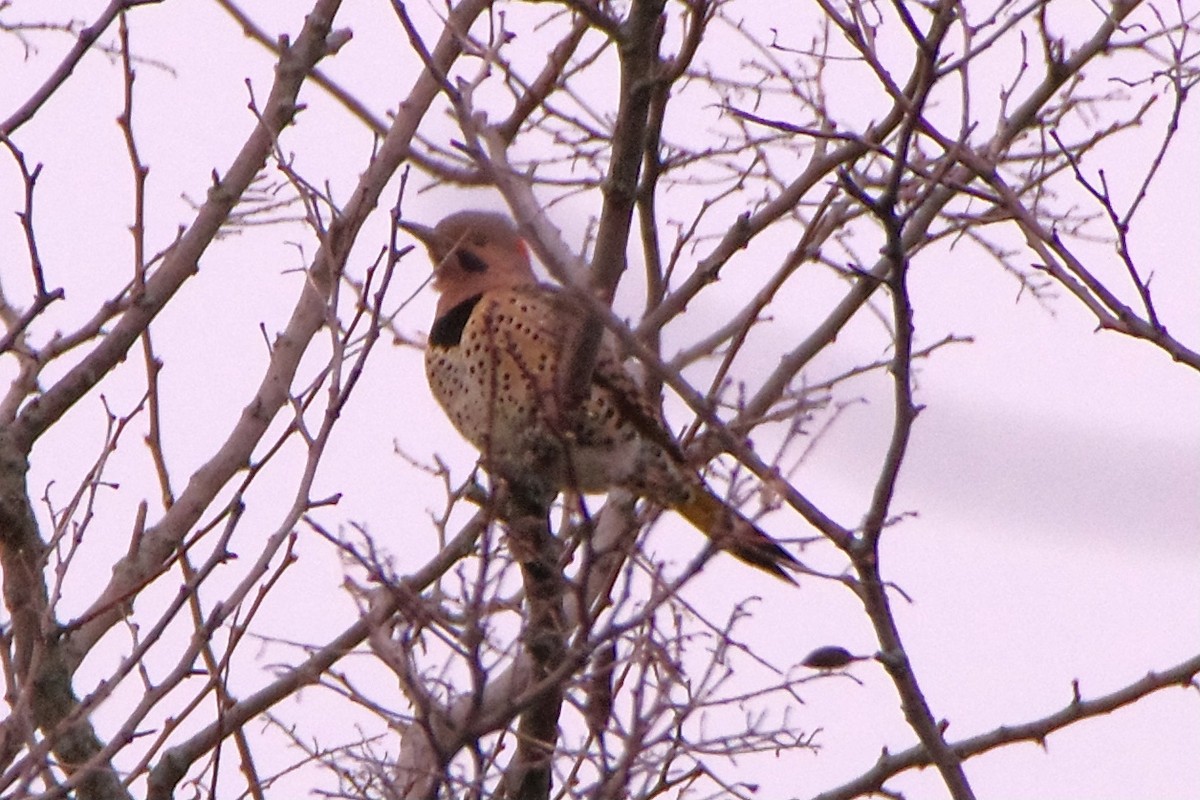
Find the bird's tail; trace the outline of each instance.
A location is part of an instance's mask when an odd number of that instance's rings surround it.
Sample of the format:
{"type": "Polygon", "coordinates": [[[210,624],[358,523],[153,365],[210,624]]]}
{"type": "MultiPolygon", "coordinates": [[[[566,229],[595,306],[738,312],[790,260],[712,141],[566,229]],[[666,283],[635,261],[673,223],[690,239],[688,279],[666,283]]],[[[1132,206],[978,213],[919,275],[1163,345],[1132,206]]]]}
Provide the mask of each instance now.
{"type": "Polygon", "coordinates": [[[801,567],[800,563],[779,544],[740,513],[721,500],[706,486],[697,479],[697,485],[689,486],[685,496],[672,499],[670,506],[711,539],[716,546],[728,552],[740,560],[787,582],[796,583],[790,572],[801,567]]]}

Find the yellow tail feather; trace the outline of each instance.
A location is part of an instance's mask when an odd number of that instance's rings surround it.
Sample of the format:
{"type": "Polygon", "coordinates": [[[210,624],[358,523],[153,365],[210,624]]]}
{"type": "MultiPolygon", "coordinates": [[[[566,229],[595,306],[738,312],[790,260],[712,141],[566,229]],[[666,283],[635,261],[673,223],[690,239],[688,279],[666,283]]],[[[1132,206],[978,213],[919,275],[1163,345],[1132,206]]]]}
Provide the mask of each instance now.
{"type": "Polygon", "coordinates": [[[711,539],[716,546],[746,563],[785,581],[797,583],[787,570],[800,567],[799,562],[780,545],[740,513],[723,502],[704,485],[700,484],[689,491],[687,496],[672,504],[673,509],[711,539]]]}

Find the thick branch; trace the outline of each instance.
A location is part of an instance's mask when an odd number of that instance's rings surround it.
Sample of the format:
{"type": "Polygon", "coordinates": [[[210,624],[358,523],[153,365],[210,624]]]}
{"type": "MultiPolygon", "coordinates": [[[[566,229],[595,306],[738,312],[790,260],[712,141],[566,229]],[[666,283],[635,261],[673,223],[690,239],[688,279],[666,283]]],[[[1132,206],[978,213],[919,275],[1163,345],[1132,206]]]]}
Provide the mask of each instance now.
{"type": "MultiPolygon", "coordinates": [[[[70,677],[86,649],[72,651],[64,639],[46,635],[52,618],[42,574],[45,546],[36,527],[25,483],[28,454],[37,437],[122,360],[153,318],[196,270],[197,261],[249,184],[260,171],[279,132],[294,116],[296,95],[308,69],[327,53],[326,38],[339,0],[320,0],[295,43],[278,66],[276,80],[262,117],[224,181],[215,186],[192,226],[147,284],[138,302],[131,305],[106,338],[85,358],[42,395],[30,401],[0,441],[0,462],[4,463],[0,493],[0,562],[3,566],[5,599],[11,613],[18,653],[26,654],[17,668],[25,691],[33,691],[34,724],[53,738],[55,754],[68,773],[87,763],[87,775],[75,776],[81,798],[123,798],[128,795],[108,764],[89,764],[102,747],[86,718],[67,721],[78,704],[70,677]]],[[[129,596],[130,584],[122,584],[117,595],[106,595],[103,631],[120,617],[122,604],[129,596]]]]}

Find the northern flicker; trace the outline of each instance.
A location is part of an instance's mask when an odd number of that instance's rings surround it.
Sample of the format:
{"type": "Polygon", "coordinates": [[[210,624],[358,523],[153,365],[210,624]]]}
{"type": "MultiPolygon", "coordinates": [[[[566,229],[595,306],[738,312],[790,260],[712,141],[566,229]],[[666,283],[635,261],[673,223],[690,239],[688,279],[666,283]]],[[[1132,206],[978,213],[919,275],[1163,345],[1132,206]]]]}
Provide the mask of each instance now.
{"type": "Polygon", "coordinates": [[[409,222],[399,223],[426,246],[435,269],[434,285],[440,296],[425,355],[426,373],[433,393],[459,432],[479,450],[488,471],[551,497],[565,489],[589,494],[621,486],[654,503],[677,511],[722,548],[741,560],[790,582],[789,570],[800,564],[780,545],[714,495],[697,472],[686,464],[679,446],[623,365],[611,333],[602,338],[587,391],[564,392],[561,380],[587,312],[568,292],[539,282],[534,274],[525,242],[507,216],[483,211],[465,211],[450,215],[433,228],[409,222]],[[578,407],[563,409],[565,393],[582,402],[578,407]]]}

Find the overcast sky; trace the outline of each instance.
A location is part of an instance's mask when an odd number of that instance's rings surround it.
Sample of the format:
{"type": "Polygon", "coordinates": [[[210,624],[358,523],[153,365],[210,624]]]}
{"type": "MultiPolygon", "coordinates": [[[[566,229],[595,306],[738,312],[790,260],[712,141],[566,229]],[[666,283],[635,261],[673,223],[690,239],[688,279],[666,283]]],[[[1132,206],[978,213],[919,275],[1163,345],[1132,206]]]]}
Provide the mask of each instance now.
{"type": "MultiPolygon", "coordinates": [[[[927,406],[918,419],[894,510],[919,512],[885,536],[884,573],[915,601],[899,613],[903,634],[936,713],[950,720],[949,737],[963,737],[1049,714],[1067,705],[1075,678],[1089,697],[1196,654],[1200,637],[1200,377],[1147,344],[1102,331],[1068,296],[1039,306],[976,250],[964,245],[922,258],[913,279],[918,345],[954,333],[976,341],[946,348],[919,365],[917,400],[927,406]]],[[[271,336],[284,325],[299,286],[300,251],[270,228],[219,241],[153,331],[164,361],[167,448],[179,480],[209,455],[247,400],[266,357],[260,323],[271,336]]],[[[151,241],[165,247],[209,182],[210,171],[229,162],[249,128],[245,77],[263,97],[270,82],[270,60],[209,3],[182,0],[136,14],[135,46],[177,70],[139,69],[139,139],[150,170],[151,241]]],[[[68,300],[47,313],[45,330],[79,323],[129,270],[129,171],[115,119],[121,103],[118,70],[95,53],[19,137],[30,159],[47,164],[39,186],[40,241],[50,281],[68,287],[68,300]]],[[[1050,738],[1046,750],[1023,744],[970,762],[967,770],[980,797],[1195,798],[1200,788],[1200,697],[1177,688],[1050,738]]],[[[382,347],[342,422],[317,489],[346,493],[331,521],[369,520],[382,533],[436,505],[436,482],[414,480],[392,445],[424,459],[441,452],[462,479],[476,459],[427,395],[418,352],[382,347]]],[[[786,754],[763,779],[772,796],[809,796],[867,770],[883,745],[898,751],[914,742],[883,670],[868,662],[853,670],[864,685],[832,677],[805,690],[804,725],[823,729],[820,755],[786,754]]],[[[1192,107],[1131,240],[1139,263],[1152,271],[1159,313],[1180,341],[1200,347],[1200,117],[1192,107]]],[[[828,585],[774,586],[727,559],[699,579],[696,595],[763,594],[744,634],[784,667],[825,643],[873,653],[871,633],[847,592],[828,585]]],[[[859,398],[798,473],[796,484],[844,526],[859,524],[891,426],[885,375],[854,384],[859,398]]],[[[328,547],[304,537],[301,564],[287,578],[292,604],[266,609],[279,634],[314,640],[344,627],[355,611],[340,589],[342,566],[328,547]]],[[[329,70],[363,91],[380,115],[398,101],[412,74],[377,58],[400,34],[383,3],[346,11],[356,37],[329,70]]],[[[372,145],[368,135],[312,89],[292,143],[307,169],[328,172],[343,199],[372,145]]],[[[61,491],[86,470],[100,442],[101,399],[93,392],[35,452],[31,488],[59,480],[61,491]]],[[[0,158],[0,272],[10,299],[28,290],[20,227],[21,187],[10,159],[0,158]]],[[[0,37],[0,116],[27,95],[65,43],[49,36],[29,63],[11,37],[0,37]]],[[[443,211],[475,204],[501,208],[498,196],[444,187],[421,197],[411,216],[432,223],[443,211]]],[[[837,294],[808,298],[795,318],[777,317],[764,332],[763,351],[795,341],[837,294]]],[[[814,381],[860,359],[884,355],[850,336],[836,353],[813,363],[814,381]]],[[[131,364],[104,391],[109,402],[128,411],[140,392],[140,367],[131,364]]],[[[268,28],[296,30],[300,5],[248,4],[268,28]]],[[[417,335],[428,329],[434,299],[427,289],[399,318],[399,328],[417,335]]],[[[142,493],[106,496],[102,511],[124,531],[142,493]]],[[[113,469],[133,486],[150,478],[144,457],[119,453],[113,469]]],[[[918,773],[895,782],[914,797],[936,796],[937,775],[918,773]]],[[[576,246],[587,220],[566,206],[550,215],[576,246]]],[[[396,296],[420,285],[427,265],[417,257],[404,263],[396,296]]],[[[678,533],[682,560],[694,552],[699,538],[676,519],[660,523],[678,533]]],[[[797,518],[775,515],[765,525],[779,536],[806,536],[797,518]]],[[[396,552],[423,558],[432,543],[396,542],[396,552]]],[[[819,544],[805,558],[833,565],[839,561],[819,544]]],[[[122,540],[95,544],[97,554],[124,551],[122,540]]],[[[286,656],[268,649],[263,653],[263,681],[268,663],[286,656]]],[[[342,721],[325,718],[316,727],[333,732],[342,721]]],[[[3,358],[0,374],[7,384],[14,364],[3,358]]],[[[83,17],[103,4],[78,3],[83,17]]],[[[655,535],[654,546],[670,547],[670,536],[655,535]]],[[[1120,148],[1093,156],[1121,160],[1120,148]]]]}

